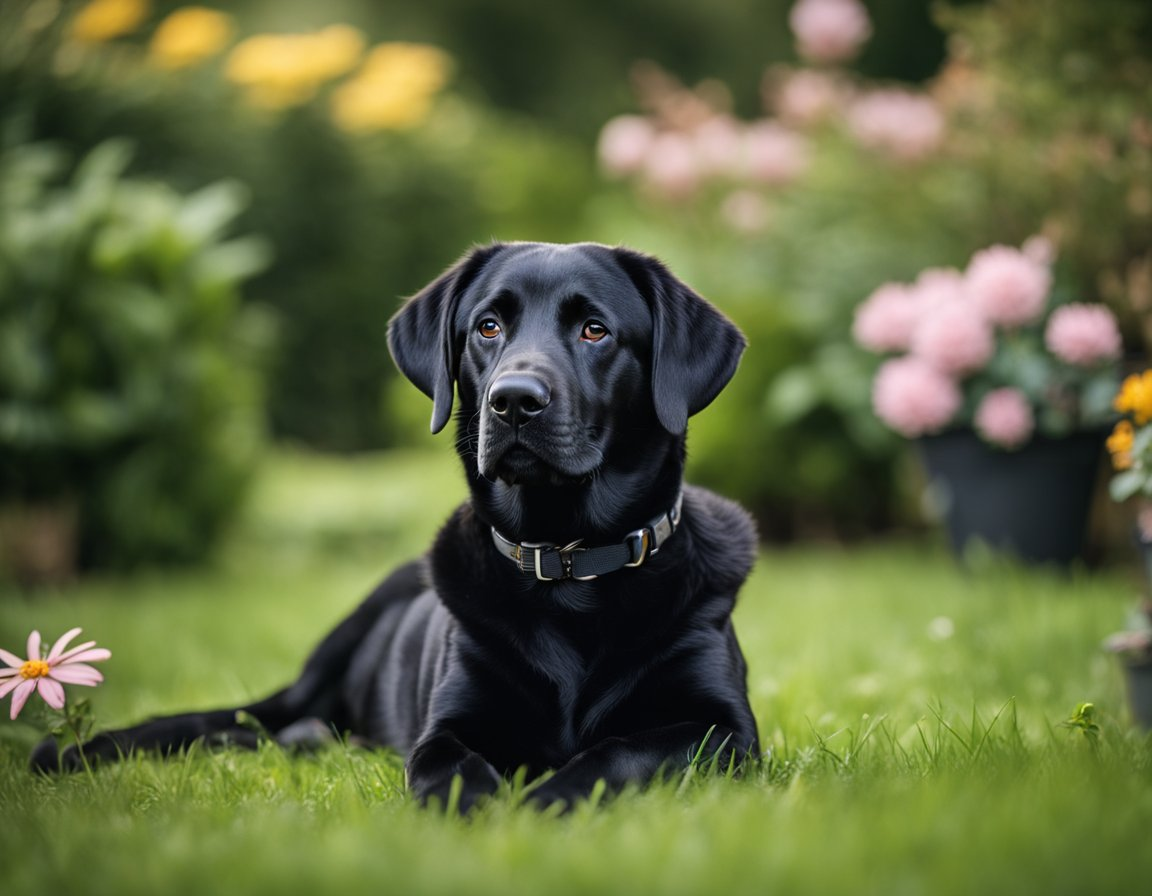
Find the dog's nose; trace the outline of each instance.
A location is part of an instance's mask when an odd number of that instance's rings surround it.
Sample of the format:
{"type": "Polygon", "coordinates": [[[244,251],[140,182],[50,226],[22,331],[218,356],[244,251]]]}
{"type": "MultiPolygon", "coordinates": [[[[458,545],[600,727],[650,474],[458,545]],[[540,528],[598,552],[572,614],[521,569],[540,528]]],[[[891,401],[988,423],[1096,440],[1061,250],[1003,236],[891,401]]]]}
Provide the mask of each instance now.
{"type": "Polygon", "coordinates": [[[538,377],[525,373],[509,373],[499,376],[489,390],[488,401],[489,407],[496,416],[512,425],[518,425],[527,421],[542,412],[550,402],[551,394],[548,385],[538,377]]]}

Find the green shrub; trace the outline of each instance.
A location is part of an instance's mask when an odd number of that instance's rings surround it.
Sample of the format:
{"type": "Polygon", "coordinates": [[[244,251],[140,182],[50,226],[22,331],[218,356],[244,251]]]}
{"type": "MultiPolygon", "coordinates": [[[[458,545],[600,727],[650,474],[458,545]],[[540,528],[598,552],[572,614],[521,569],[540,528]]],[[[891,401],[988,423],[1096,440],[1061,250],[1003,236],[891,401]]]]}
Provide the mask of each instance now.
{"type": "Polygon", "coordinates": [[[223,182],[183,197],[163,185],[122,177],[131,155],[125,142],[106,142],[90,152],[64,181],[65,155],[43,145],[29,145],[0,155],[0,504],[75,501],[79,506],[82,560],[89,566],[121,566],[160,561],[188,561],[203,556],[238,506],[261,440],[261,381],[257,361],[266,330],[256,312],[241,311],[238,283],[266,265],[265,244],[253,238],[229,239],[224,235],[245,202],[237,185],[223,182]]]}

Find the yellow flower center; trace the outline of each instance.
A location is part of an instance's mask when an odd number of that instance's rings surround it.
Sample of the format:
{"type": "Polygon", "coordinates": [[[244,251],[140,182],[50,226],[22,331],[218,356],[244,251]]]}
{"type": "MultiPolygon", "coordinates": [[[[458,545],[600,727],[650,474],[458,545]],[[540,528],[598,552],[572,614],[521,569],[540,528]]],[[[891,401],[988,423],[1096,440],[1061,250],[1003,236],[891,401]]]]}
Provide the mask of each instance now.
{"type": "Polygon", "coordinates": [[[40,660],[28,660],[20,667],[20,675],[25,679],[31,679],[44,677],[48,676],[50,669],[49,665],[46,661],[40,660]]]}

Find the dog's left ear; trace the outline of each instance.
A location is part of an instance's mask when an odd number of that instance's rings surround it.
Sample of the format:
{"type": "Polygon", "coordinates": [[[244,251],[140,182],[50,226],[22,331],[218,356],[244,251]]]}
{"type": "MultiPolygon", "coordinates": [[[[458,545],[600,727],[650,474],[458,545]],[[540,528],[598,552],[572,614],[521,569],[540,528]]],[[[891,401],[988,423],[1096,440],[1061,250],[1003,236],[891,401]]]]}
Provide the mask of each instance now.
{"type": "Polygon", "coordinates": [[[676,277],[656,258],[628,249],[614,249],[619,262],[652,309],[654,332],[652,360],[652,387],[656,413],[661,424],[669,433],[680,434],[686,430],[688,418],[707,407],[731,379],[746,345],[746,339],[733,323],[705,299],[676,277]]]}
{"type": "Polygon", "coordinates": [[[434,402],[430,431],[437,434],[445,427],[451,416],[459,358],[459,350],[454,329],[454,320],[460,297],[488,262],[503,249],[503,244],[475,248],[423,289],[411,297],[389,322],[387,338],[389,348],[396,365],[404,375],[434,402]]]}

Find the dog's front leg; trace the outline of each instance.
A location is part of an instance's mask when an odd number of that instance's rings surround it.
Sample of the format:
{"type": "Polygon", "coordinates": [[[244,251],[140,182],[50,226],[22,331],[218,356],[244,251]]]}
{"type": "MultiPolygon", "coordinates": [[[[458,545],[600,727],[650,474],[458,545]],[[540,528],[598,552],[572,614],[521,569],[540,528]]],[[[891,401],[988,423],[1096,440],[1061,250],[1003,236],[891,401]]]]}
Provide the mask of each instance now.
{"type": "Polygon", "coordinates": [[[755,737],[741,736],[735,731],[718,726],[707,728],[697,723],[680,723],[623,737],[607,738],[573,757],[551,777],[533,789],[527,799],[541,809],[560,802],[567,811],[576,802],[590,795],[598,781],[603,780],[609,792],[615,792],[630,783],[645,783],[664,771],[686,768],[697,756],[710,760],[716,756],[721,767],[726,768],[730,762],[739,763],[755,750],[755,737]]]}
{"type": "Polygon", "coordinates": [[[409,789],[422,804],[426,805],[435,798],[439,801],[441,808],[448,808],[454,778],[459,777],[461,781],[457,809],[462,814],[467,813],[479,799],[494,794],[502,780],[495,768],[478,753],[468,748],[452,732],[442,731],[423,738],[412,750],[406,763],[406,775],[409,789]]]}

